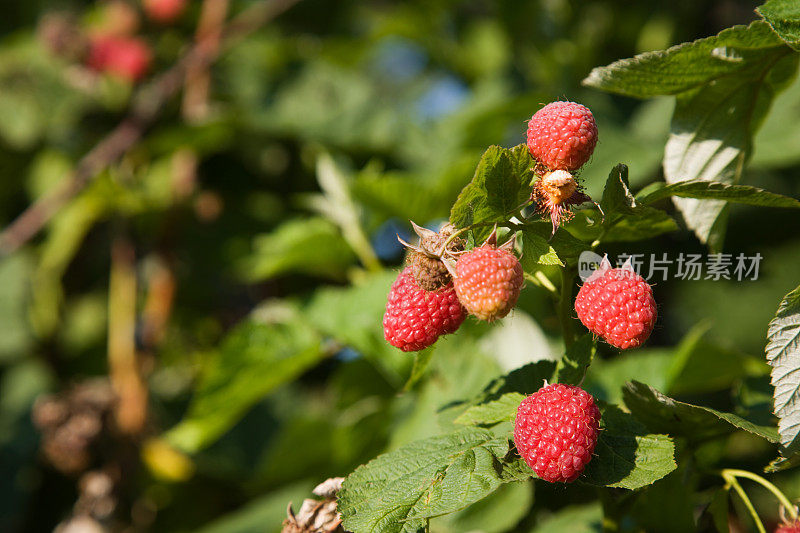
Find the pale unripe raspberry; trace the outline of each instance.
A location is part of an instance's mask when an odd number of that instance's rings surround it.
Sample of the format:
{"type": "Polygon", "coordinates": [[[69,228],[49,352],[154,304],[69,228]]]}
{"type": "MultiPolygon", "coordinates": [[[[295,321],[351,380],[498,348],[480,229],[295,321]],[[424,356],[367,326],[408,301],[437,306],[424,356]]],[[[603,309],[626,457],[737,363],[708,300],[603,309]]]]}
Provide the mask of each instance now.
{"type": "Polygon", "coordinates": [[[575,301],[575,309],[580,320],[590,331],[601,337],[608,343],[618,348],[623,349],[638,347],[646,341],[653,329],[657,316],[657,308],[650,285],[630,268],[616,268],[612,269],[607,266],[602,266],[581,286],[575,301]]]}
{"type": "Polygon", "coordinates": [[[597,126],[590,110],[581,104],[559,101],[548,104],[533,115],[528,124],[527,137],[527,145],[533,157],[551,170],[564,170],[573,171],[578,169],[588,161],[592,154],[598,138],[597,126]]]}
{"type": "Polygon", "coordinates": [[[514,441],[517,450],[525,461],[541,479],[551,482],[572,482],[578,477],[591,460],[599,434],[600,413],[591,395],[576,386],[557,384],[552,384],[544,387],[521,402],[518,408],[515,422],[514,441]]]}
{"type": "Polygon", "coordinates": [[[455,332],[466,318],[466,312],[459,302],[452,284],[436,290],[428,291],[419,286],[412,275],[411,268],[407,267],[399,275],[390,290],[383,321],[385,339],[392,345],[404,351],[418,351],[430,346],[442,335],[455,332]]]}
{"type": "Polygon", "coordinates": [[[506,316],[516,304],[524,281],[522,268],[520,262],[510,251],[485,244],[459,257],[455,267],[455,288],[459,299],[468,312],[481,320],[492,321],[506,316]]]}

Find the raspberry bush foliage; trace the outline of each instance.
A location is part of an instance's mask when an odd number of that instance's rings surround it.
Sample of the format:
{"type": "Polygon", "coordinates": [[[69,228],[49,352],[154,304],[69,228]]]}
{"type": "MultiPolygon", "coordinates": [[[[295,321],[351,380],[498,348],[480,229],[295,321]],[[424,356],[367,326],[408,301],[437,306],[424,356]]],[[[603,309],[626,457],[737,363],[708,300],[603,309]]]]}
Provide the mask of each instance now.
{"type": "Polygon", "coordinates": [[[0,530],[415,533],[777,531],[798,531],[800,492],[800,12],[796,1],[770,0],[753,11],[742,2],[675,3],[657,8],[645,2],[339,2],[323,7],[309,0],[88,0],[29,19],[33,5],[9,13],[28,24],[0,41],[0,221],[0,530]]]}

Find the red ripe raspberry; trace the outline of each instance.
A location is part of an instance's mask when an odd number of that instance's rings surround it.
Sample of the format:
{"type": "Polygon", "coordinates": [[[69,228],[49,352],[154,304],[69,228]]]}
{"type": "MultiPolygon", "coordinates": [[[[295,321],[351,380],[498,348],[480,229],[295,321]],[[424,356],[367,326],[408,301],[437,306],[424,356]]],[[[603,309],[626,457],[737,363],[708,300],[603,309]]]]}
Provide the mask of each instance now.
{"type": "Polygon", "coordinates": [[[523,282],[523,272],[520,262],[510,251],[486,244],[461,256],[455,265],[455,289],[460,301],[469,313],[482,320],[492,321],[506,316],[515,305],[518,299],[523,282]]]}
{"type": "Polygon", "coordinates": [[[800,520],[790,523],[784,523],[779,525],[775,532],[776,533],[800,533],[800,520]]]}
{"type": "Polygon", "coordinates": [[[187,5],[187,0],[144,0],[143,5],[145,12],[150,19],[161,24],[167,24],[175,21],[182,15],[187,5]]]}
{"type": "Polygon", "coordinates": [[[575,301],[575,309],[580,320],[593,333],[600,336],[608,343],[620,349],[636,348],[646,341],[653,329],[657,316],[657,310],[650,285],[630,267],[610,268],[608,261],[604,259],[603,263],[586,281],[581,287],[575,301]]]}
{"type": "Polygon", "coordinates": [[[517,411],[514,434],[514,441],[517,449],[525,461],[541,479],[551,482],[572,482],[577,478],[591,459],[598,438],[600,414],[592,396],[577,386],[553,384],[544,387],[521,402],[517,411]]]}
{"type": "Polygon", "coordinates": [[[442,335],[455,332],[466,318],[466,313],[458,299],[451,283],[441,289],[430,291],[423,290],[414,279],[410,267],[406,267],[400,274],[390,289],[383,321],[385,339],[392,345],[404,351],[418,351],[430,346],[442,335]]]}
{"type": "Polygon", "coordinates": [[[149,47],[143,40],[135,38],[102,36],[94,38],[91,42],[87,65],[94,70],[112,74],[131,82],[136,82],[143,78],[150,66],[151,60],[151,52],[149,47]]]}
{"type": "Polygon", "coordinates": [[[579,103],[558,101],[547,105],[535,113],[529,121],[527,133],[527,145],[533,157],[551,170],[577,170],[591,157],[597,141],[598,133],[594,117],[589,109],[579,103]]]}

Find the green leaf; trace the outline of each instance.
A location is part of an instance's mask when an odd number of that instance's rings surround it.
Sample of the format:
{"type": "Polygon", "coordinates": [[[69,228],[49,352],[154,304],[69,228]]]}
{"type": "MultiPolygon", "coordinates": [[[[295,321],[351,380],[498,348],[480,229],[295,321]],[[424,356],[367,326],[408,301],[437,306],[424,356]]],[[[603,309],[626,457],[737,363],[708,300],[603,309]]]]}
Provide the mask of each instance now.
{"type": "Polygon", "coordinates": [[[541,235],[532,227],[526,226],[522,233],[523,253],[521,259],[521,263],[524,270],[529,272],[537,270],[538,265],[556,265],[563,266],[564,264],[558,256],[557,252],[549,242],[546,237],[541,235]]]}
{"type": "Polygon", "coordinates": [[[725,76],[736,78],[741,75],[750,77],[759,66],[771,60],[776,51],[785,49],[784,44],[765,22],[757,21],[748,26],[737,25],[722,31],[716,36],[680,44],[665,50],[644,53],[631,58],[617,61],[607,66],[594,68],[582,84],[610,92],[637,98],[647,98],[660,95],[676,95],[696,88],[725,76]]]}
{"type": "Polygon", "coordinates": [[[500,461],[509,451],[508,439],[497,437],[487,430],[472,428],[458,432],[414,442],[381,456],[358,468],[346,478],[338,498],[338,509],[342,516],[344,528],[352,531],[415,532],[424,527],[427,519],[460,510],[494,492],[504,481],[500,461]]]}
{"type": "Polygon", "coordinates": [[[469,408],[453,421],[458,424],[475,426],[484,425],[491,425],[505,421],[513,421],[516,416],[517,408],[526,395],[515,392],[511,392],[503,395],[498,399],[473,406],[469,408]]]}
{"type": "Polygon", "coordinates": [[[555,532],[564,533],[595,533],[602,530],[603,520],[603,511],[599,502],[594,502],[583,505],[570,505],[561,509],[543,520],[537,523],[537,527],[530,533],[551,533],[555,532]]]}
{"type": "Polygon", "coordinates": [[[534,486],[530,483],[508,483],[499,487],[497,491],[480,501],[458,512],[437,519],[431,522],[431,531],[438,533],[462,533],[468,531],[486,533],[500,533],[511,531],[520,520],[527,515],[533,503],[534,497],[534,486]]]}
{"type": "Polygon", "coordinates": [[[583,242],[567,231],[558,231],[553,235],[551,222],[541,221],[527,221],[523,229],[523,255],[522,260],[524,269],[528,271],[537,270],[534,264],[559,264],[548,262],[556,259],[562,263],[575,264],[583,251],[589,249],[589,245],[583,242]],[[536,263],[525,257],[531,248],[532,254],[536,259],[536,263]],[[550,249],[555,253],[555,258],[551,254],[550,249]],[[543,244],[542,239],[546,240],[543,244]],[[547,249],[543,248],[546,244],[547,249]]]}
{"type": "Polygon", "coordinates": [[[676,196],[686,198],[723,200],[730,203],[734,203],[758,206],[788,208],[800,208],[800,202],[796,199],[767,191],[756,187],[695,180],[687,180],[668,185],[664,183],[653,184],[637,197],[640,204],[648,204],[670,196],[676,196]]]}
{"type": "Polygon", "coordinates": [[[31,344],[30,326],[25,318],[28,293],[33,262],[27,253],[18,253],[13,255],[0,258],[0,321],[3,325],[3,333],[0,337],[0,363],[6,363],[23,355],[31,344]]]}
{"type": "MultiPolygon", "coordinates": [[[[648,97],[663,94],[678,95],[670,135],[665,149],[664,162],[665,181],[672,184],[689,179],[730,183],[738,181],[743,166],[751,151],[752,137],[763,119],[775,94],[788,84],[796,72],[798,59],[764,21],[757,21],[748,26],[736,26],[723,31],[716,36],[676,46],[664,51],[647,53],[594,70],[583,83],[606,90],[636,97],[648,97]]],[[[719,250],[724,238],[727,211],[725,202],[714,200],[676,199],[675,203],[689,227],[703,243],[708,243],[712,250],[719,250]]]]}
{"type": "Polygon", "coordinates": [[[579,479],[593,485],[634,490],[651,484],[667,475],[677,467],[674,458],[674,444],[668,436],[649,433],[645,427],[634,419],[631,415],[612,405],[601,406],[601,432],[594,453],[594,457],[588,465],[579,479]]]}
{"type": "Polygon", "coordinates": [[[790,46],[795,50],[800,51],[800,5],[794,0],[769,0],[764,4],[756,9],[756,10],[767,22],[774,31],[790,46]]]}
{"type": "Polygon", "coordinates": [[[711,324],[705,322],[697,325],[687,334],[676,349],[672,359],[672,363],[666,373],[667,380],[665,390],[674,395],[702,393],[730,388],[736,382],[749,375],[765,375],[769,369],[768,365],[761,359],[719,346],[703,338],[711,324]]]}
{"type": "Polygon", "coordinates": [[[618,164],[610,172],[604,188],[602,198],[600,204],[607,218],[615,214],[635,214],[638,206],[636,200],[630,190],[628,182],[628,167],[623,164],[618,164]]]}
{"type": "Polygon", "coordinates": [[[566,225],[566,229],[581,240],[592,241],[601,237],[603,242],[623,242],[649,239],[665,233],[676,231],[680,228],[673,218],[663,211],[645,206],[640,206],[636,215],[616,215],[610,225],[605,227],[601,224],[602,216],[596,209],[587,209],[578,211],[572,221],[566,225]]]}
{"type": "Polygon", "coordinates": [[[291,503],[295,512],[298,512],[305,497],[310,497],[314,483],[310,481],[300,481],[282,487],[254,500],[243,507],[223,516],[198,530],[197,533],[261,533],[268,532],[273,533],[279,531],[280,523],[287,517],[287,505],[291,503]]]}
{"type": "Polygon", "coordinates": [[[673,351],[669,349],[640,348],[636,350],[623,352],[611,359],[605,359],[599,358],[592,363],[592,371],[588,373],[583,387],[594,396],[609,403],[622,403],[622,387],[630,380],[634,379],[652,384],[658,388],[665,389],[667,381],[667,373],[673,358],[673,351]]]}
{"type": "Polygon", "coordinates": [[[723,434],[740,429],[761,437],[771,442],[778,442],[776,427],[758,425],[732,413],[722,412],[706,407],[689,404],[672,399],[652,387],[636,381],[628,382],[623,392],[625,404],[635,416],[652,430],[695,439],[699,439],[705,436],[723,434]]]}
{"type": "Polygon", "coordinates": [[[782,448],[781,452],[784,457],[789,457],[800,450],[800,285],[783,298],[774,319],[769,323],[766,351],[767,362],[772,366],[772,384],[775,388],[774,399],[774,411],[779,420],[780,443],[782,448]]]}
{"type": "Polygon", "coordinates": [[[628,167],[620,163],[611,170],[605,183],[602,198],[600,203],[603,213],[595,209],[585,209],[577,211],[575,218],[565,227],[573,234],[583,240],[593,240],[601,238],[604,242],[641,240],[679,229],[673,219],[663,211],[642,205],[637,200],[631,192],[628,180],[628,167]]]}
{"type": "Polygon", "coordinates": [[[587,333],[581,337],[570,346],[562,357],[558,364],[556,372],[556,382],[573,385],[580,384],[586,373],[586,371],[593,359],[596,351],[596,342],[593,334],[587,333]]]}
{"type": "Polygon", "coordinates": [[[380,367],[388,372],[387,377],[392,377],[397,388],[401,388],[407,378],[412,359],[409,355],[390,345],[385,341],[382,324],[382,317],[385,310],[387,293],[398,273],[387,270],[376,275],[370,275],[358,283],[348,287],[334,287],[318,289],[304,311],[305,319],[325,334],[342,344],[353,347],[380,367]]]}
{"type": "Polygon", "coordinates": [[[293,313],[289,309],[277,308],[272,311],[276,316],[274,321],[266,323],[248,320],[236,327],[226,338],[217,352],[211,356],[205,367],[187,413],[182,421],[167,433],[168,440],[175,446],[187,452],[195,452],[209,445],[234,425],[251,406],[277,387],[294,379],[317,363],[324,355],[320,345],[320,338],[307,322],[298,316],[280,316],[293,313]]]}
{"type": "Polygon", "coordinates": [[[773,473],[783,471],[800,465],[800,454],[795,453],[789,457],[779,457],[774,460],[765,468],[765,472],[773,473]]]}
{"type": "Polygon", "coordinates": [[[256,237],[254,244],[254,252],[247,260],[242,270],[246,277],[252,281],[264,281],[289,272],[293,272],[344,280],[347,269],[355,263],[355,255],[333,223],[320,216],[289,221],[276,228],[272,233],[256,237]]]}
{"type": "MultiPolygon", "coordinates": [[[[787,55],[787,47],[776,48],[760,63],[753,64],[749,75],[718,79],[713,83],[679,96],[673,118],[672,132],[665,148],[664,163],[665,180],[672,184],[688,179],[734,183],[739,180],[742,168],[751,153],[753,135],[762,121],[775,95],[787,85],[797,70],[797,54],[787,55]]],[[[687,225],[703,243],[708,243],[712,250],[719,251],[724,237],[726,203],[716,200],[675,199],[674,203],[682,214],[687,225]]]]}
{"type": "Polygon", "coordinates": [[[520,145],[512,149],[508,149],[497,146],[490,146],[482,156],[471,182],[462,191],[451,210],[450,221],[458,227],[464,227],[479,223],[487,223],[487,228],[478,232],[482,236],[492,230],[488,226],[493,222],[506,222],[524,202],[529,199],[531,190],[528,186],[532,175],[533,161],[525,145],[520,145]]]}

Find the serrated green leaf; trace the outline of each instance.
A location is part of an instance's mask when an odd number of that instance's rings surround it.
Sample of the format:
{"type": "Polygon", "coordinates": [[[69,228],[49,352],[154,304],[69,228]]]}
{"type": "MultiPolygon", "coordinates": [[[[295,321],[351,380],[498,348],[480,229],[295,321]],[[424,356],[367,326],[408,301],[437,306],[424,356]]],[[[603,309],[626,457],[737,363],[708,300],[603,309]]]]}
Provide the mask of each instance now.
{"type": "Polygon", "coordinates": [[[537,270],[538,265],[558,265],[563,266],[563,262],[559,258],[557,253],[553,246],[548,242],[547,237],[541,235],[534,228],[526,226],[522,233],[523,251],[521,262],[524,270],[529,272],[537,270]]]}
{"type": "MultiPolygon", "coordinates": [[[[753,136],[763,119],[775,94],[784,88],[796,73],[798,59],[764,21],[757,21],[748,26],[736,26],[723,31],[716,36],[676,46],[664,51],[647,53],[594,70],[583,83],[606,90],[637,97],[648,97],[663,94],[676,94],[677,98],[669,139],[665,148],[664,163],[665,180],[671,184],[689,179],[733,183],[738,180],[743,166],[750,154],[753,136]]],[[[675,203],[689,228],[715,252],[721,248],[727,222],[727,205],[720,201],[675,198],[675,203]]]]}
{"type": "Polygon", "coordinates": [[[469,408],[453,421],[458,424],[478,426],[483,425],[491,425],[505,421],[512,421],[515,419],[518,406],[526,395],[514,392],[503,394],[499,399],[475,405],[469,408]]]}
{"type": "Polygon", "coordinates": [[[339,280],[344,280],[347,269],[354,264],[356,257],[336,226],[329,221],[320,217],[313,217],[285,222],[271,233],[256,237],[253,252],[242,268],[244,276],[253,281],[263,281],[291,272],[328,277],[339,280]]]}
{"type": "Polygon", "coordinates": [[[594,68],[582,84],[606,91],[637,98],[645,98],[661,95],[674,95],[691,90],[724,76],[737,77],[741,74],[751,76],[752,70],[769,61],[775,50],[785,48],[783,41],[771,30],[768,24],[762,21],[757,21],[748,26],[737,25],[722,31],[716,36],[680,44],[665,50],[644,53],[631,58],[617,61],[607,66],[594,68]]]}
{"type": "Polygon", "coordinates": [[[501,459],[509,452],[508,438],[498,438],[487,430],[471,428],[454,433],[414,442],[381,456],[358,468],[346,478],[338,497],[338,511],[342,514],[344,528],[352,531],[415,532],[425,527],[426,519],[460,510],[490,494],[505,481],[498,472],[501,459]]]}
{"type": "Polygon", "coordinates": [[[587,369],[591,363],[594,357],[596,349],[596,342],[593,334],[587,333],[575,341],[566,351],[560,360],[557,367],[556,374],[556,382],[561,383],[575,385],[579,384],[584,378],[587,369]]]}
{"type": "Polygon", "coordinates": [[[252,405],[278,386],[294,379],[317,362],[324,356],[317,333],[303,320],[295,316],[281,322],[265,323],[248,320],[237,327],[228,335],[217,352],[208,361],[184,419],[165,435],[171,444],[187,452],[195,452],[213,442],[234,425],[252,405]]]}
{"type": "MultiPolygon", "coordinates": [[[[666,183],[673,184],[687,179],[728,183],[735,183],[740,177],[742,168],[751,153],[753,135],[761,123],[776,93],[785,87],[797,70],[797,58],[795,54],[787,55],[787,47],[775,48],[765,62],[752,65],[753,71],[749,77],[722,78],[700,88],[678,96],[672,126],[672,132],[665,148],[664,171],[666,183]]],[[[688,227],[693,230],[701,242],[708,243],[715,252],[721,248],[726,222],[726,203],[716,200],[675,199],[674,203],[681,213],[688,227]]]]}
{"type": "Polygon", "coordinates": [[[529,483],[507,483],[498,488],[494,493],[461,511],[437,519],[431,522],[431,531],[435,533],[461,533],[466,532],[501,533],[513,530],[514,526],[528,513],[534,501],[533,484],[529,483]]]}
{"type": "Polygon", "coordinates": [[[649,239],[667,233],[679,230],[678,226],[674,219],[663,211],[645,206],[640,206],[635,215],[617,215],[610,226],[604,228],[601,222],[603,216],[595,209],[580,210],[566,228],[570,233],[583,240],[592,241],[602,236],[602,242],[625,242],[649,239]]]}
{"type": "MultiPolygon", "coordinates": [[[[471,182],[462,191],[451,210],[450,221],[458,227],[464,227],[479,223],[506,222],[530,196],[529,184],[532,174],[533,161],[525,145],[520,145],[512,149],[508,149],[497,146],[490,146],[482,156],[471,182]]],[[[492,229],[487,227],[478,232],[482,236],[492,229]]]]}
{"type": "Polygon", "coordinates": [[[768,0],[766,3],[756,9],[756,10],[767,22],[774,31],[790,46],[795,50],[800,51],[800,5],[794,0],[768,0]]]}
{"type": "Polygon", "coordinates": [[[601,432],[594,452],[594,456],[579,479],[590,484],[605,487],[623,488],[633,490],[649,485],[673,471],[676,467],[674,456],[674,444],[668,436],[651,433],[631,415],[612,405],[601,406],[601,432]]]}
{"type": "Polygon", "coordinates": [[[773,320],[769,323],[766,351],[767,362],[772,366],[771,381],[775,388],[774,399],[774,411],[779,420],[779,429],[782,456],[788,457],[800,451],[800,287],[798,287],[784,297],[773,320]]]}
{"type": "Polygon", "coordinates": [[[705,436],[723,434],[740,429],[761,437],[771,442],[778,442],[777,431],[775,427],[758,425],[732,413],[722,412],[711,408],[689,404],[672,399],[652,387],[633,380],[627,384],[623,391],[625,404],[634,416],[652,430],[690,438],[701,438],[705,436]]]}
{"type": "Polygon", "coordinates": [[[688,180],[668,185],[664,183],[653,184],[637,196],[638,203],[648,204],[670,196],[676,196],[684,198],[723,200],[730,203],[734,203],[758,206],[788,208],[800,208],[800,202],[796,199],[767,191],[756,187],[695,180],[688,180]]]}
{"type": "MultiPolygon", "coordinates": [[[[546,245],[554,251],[558,260],[563,263],[572,264],[576,263],[581,253],[589,248],[589,245],[583,242],[574,236],[569,232],[562,229],[552,235],[552,225],[548,222],[539,220],[526,222],[523,229],[523,245],[525,245],[525,240],[526,235],[534,240],[534,256],[537,250],[544,251],[543,245],[537,237],[545,239],[546,245]]],[[[550,259],[549,251],[539,258],[545,262],[550,259]]],[[[522,259],[524,267],[526,259],[524,254],[522,259]]],[[[526,270],[535,270],[536,267],[526,270]]]]}
{"type": "Polygon", "coordinates": [[[574,219],[567,225],[567,229],[581,239],[590,240],[601,238],[604,242],[641,240],[679,229],[673,219],[663,211],[642,205],[634,196],[629,187],[627,165],[619,164],[610,171],[605,184],[601,202],[602,213],[595,209],[578,210],[574,219]]]}

